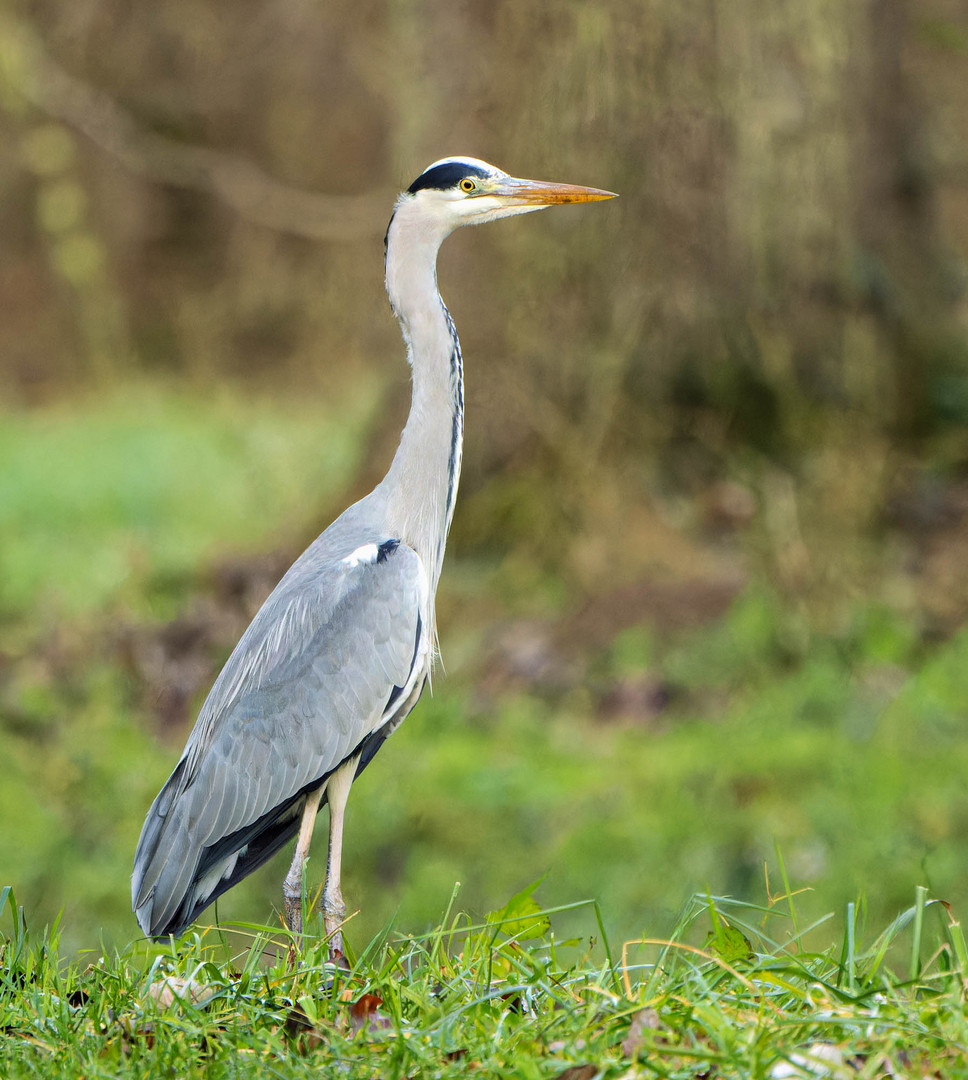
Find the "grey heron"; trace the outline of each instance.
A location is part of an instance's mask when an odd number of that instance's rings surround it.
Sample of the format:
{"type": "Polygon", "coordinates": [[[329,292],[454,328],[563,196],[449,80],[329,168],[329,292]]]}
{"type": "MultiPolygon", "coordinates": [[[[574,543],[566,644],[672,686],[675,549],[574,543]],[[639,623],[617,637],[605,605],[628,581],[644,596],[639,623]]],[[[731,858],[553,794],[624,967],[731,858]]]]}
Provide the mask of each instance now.
{"type": "Polygon", "coordinates": [[[434,601],[460,475],[464,413],[462,356],[454,324],[437,290],[436,260],[440,244],[454,229],[561,204],[605,200],[614,194],[592,188],[514,178],[477,158],[451,157],[431,164],[397,199],[385,239],[385,287],[405,340],[412,376],[411,408],[395,456],[382,483],[338,517],[293,564],[253,619],[213,685],[177,765],[147,813],[134,858],[132,904],[141,928],[154,938],[180,934],[213,901],[297,836],[294,856],[283,886],[285,922],[294,934],[302,931],[302,875],[318,809],[329,804],[329,845],[322,908],[331,950],[342,952],[341,924],[345,916],[340,880],[344,812],[351,784],[417,702],[429,674],[435,649],[434,601]]]}

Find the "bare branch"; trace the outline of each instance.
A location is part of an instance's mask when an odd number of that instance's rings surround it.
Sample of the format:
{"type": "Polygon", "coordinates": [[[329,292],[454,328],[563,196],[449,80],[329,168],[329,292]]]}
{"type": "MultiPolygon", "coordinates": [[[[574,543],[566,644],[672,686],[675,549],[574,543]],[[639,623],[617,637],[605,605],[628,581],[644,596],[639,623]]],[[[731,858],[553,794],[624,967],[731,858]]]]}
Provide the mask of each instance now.
{"type": "Polygon", "coordinates": [[[121,162],[129,171],[155,183],[180,187],[215,195],[246,220],[271,229],[317,240],[346,240],[378,235],[383,231],[387,195],[385,191],[357,196],[331,196],[295,188],[277,181],[254,164],[214,149],[189,145],[144,129],[133,117],[108,94],[71,75],[50,56],[38,34],[22,21],[5,16],[0,17],[0,37],[4,41],[0,71],[14,90],[35,107],[87,137],[95,145],[121,162]]]}

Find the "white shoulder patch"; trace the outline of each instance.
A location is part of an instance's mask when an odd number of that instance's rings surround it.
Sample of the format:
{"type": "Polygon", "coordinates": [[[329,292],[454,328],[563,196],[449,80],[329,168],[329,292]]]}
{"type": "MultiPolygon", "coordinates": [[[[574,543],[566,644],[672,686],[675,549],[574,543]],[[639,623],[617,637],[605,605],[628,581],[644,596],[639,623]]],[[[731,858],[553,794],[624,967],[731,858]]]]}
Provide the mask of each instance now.
{"type": "Polygon", "coordinates": [[[376,563],[380,551],[375,543],[369,543],[359,547],[341,560],[341,565],[348,569],[352,569],[361,565],[376,563]]]}

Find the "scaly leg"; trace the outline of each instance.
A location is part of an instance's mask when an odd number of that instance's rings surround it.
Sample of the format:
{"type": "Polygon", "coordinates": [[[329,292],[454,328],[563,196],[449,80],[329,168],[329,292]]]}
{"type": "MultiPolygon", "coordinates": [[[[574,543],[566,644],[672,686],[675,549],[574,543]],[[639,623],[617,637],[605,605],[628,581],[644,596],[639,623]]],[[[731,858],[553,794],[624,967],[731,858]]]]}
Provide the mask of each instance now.
{"type": "Polygon", "coordinates": [[[304,808],[294,857],[283,885],[284,909],[286,925],[293,934],[302,934],[302,894],[303,866],[309,850],[313,829],[323,791],[321,787],[308,795],[304,808]]]}
{"type": "Polygon", "coordinates": [[[330,777],[327,786],[327,796],[330,810],[327,873],[322,899],[322,907],[325,931],[329,939],[330,960],[337,961],[343,956],[343,945],[341,927],[346,911],[340,887],[341,871],[342,838],[345,808],[351,785],[356,774],[357,759],[348,762],[330,777]]]}

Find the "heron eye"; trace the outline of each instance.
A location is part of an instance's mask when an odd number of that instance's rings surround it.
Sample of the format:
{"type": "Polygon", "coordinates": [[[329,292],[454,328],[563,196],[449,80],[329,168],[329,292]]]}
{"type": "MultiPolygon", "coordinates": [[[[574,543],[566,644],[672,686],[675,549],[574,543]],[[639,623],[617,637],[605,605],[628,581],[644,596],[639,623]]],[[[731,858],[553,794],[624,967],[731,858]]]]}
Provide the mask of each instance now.
{"type": "Polygon", "coordinates": [[[465,178],[460,181],[460,189],[466,193],[469,193],[475,190],[476,186],[475,182],[469,178],[465,178]]]}

